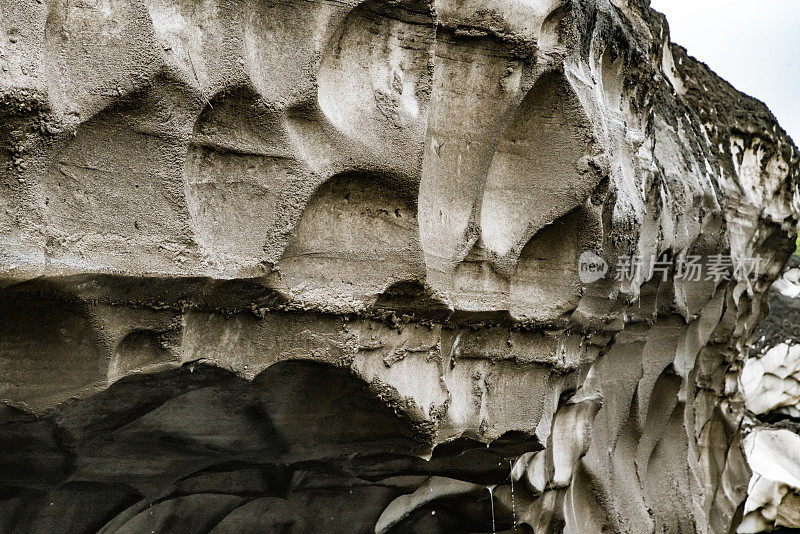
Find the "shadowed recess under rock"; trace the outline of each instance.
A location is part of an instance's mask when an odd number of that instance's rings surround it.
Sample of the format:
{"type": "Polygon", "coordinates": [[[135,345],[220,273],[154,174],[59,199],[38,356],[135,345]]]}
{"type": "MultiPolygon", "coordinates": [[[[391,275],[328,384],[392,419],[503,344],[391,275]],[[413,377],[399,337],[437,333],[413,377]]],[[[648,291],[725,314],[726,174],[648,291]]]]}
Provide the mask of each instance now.
{"type": "MultiPolygon", "coordinates": [[[[510,462],[524,451],[540,448],[535,437],[512,432],[487,446],[466,438],[433,448],[428,432],[395,407],[384,404],[370,387],[345,369],[314,362],[288,361],[275,364],[249,382],[216,367],[192,362],[172,371],[126,377],[93,397],[65,402],[39,418],[5,405],[0,422],[3,450],[0,482],[0,521],[3,531],[47,532],[209,532],[274,531],[282,528],[292,532],[371,532],[376,521],[394,499],[425,484],[442,488],[440,496],[405,512],[407,517],[390,532],[421,532],[432,526],[426,515],[435,512],[436,533],[464,529],[472,522],[491,524],[490,504],[485,494],[487,485],[502,487],[509,484],[510,462]],[[475,488],[466,493],[447,489],[460,484],[475,488]],[[418,457],[427,450],[433,451],[429,461],[418,457]],[[462,506],[469,506],[467,517],[458,512],[462,506]],[[84,504],[79,515],[73,507],[84,504]]],[[[495,503],[498,525],[510,526],[509,504],[498,498],[495,503]]]]}

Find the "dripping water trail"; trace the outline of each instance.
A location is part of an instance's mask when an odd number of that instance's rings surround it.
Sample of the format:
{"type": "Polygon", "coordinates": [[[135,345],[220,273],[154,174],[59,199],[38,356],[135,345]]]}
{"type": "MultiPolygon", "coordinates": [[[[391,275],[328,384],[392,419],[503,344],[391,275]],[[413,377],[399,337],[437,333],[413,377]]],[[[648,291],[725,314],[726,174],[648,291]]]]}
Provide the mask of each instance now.
{"type": "Polygon", "coordinates": [[[516,515],[515,507],[514,484],[514,473],[513,475],[514,462],[509,460],[510,466],[510,472],[511,494],[512,513],[513,529],[515,533],[517,530],[516,515]]]}
{"type": "Polygon", "coordinates": [[[490,497],[491,508],[492,518],[492,530],[493,534],[497,533],[496,532],[495,521],[495,515],[493,497],[493,492],[496,486],[492,485],[493,486],[487,486],[487,490],[489,491],[490,497]]]}

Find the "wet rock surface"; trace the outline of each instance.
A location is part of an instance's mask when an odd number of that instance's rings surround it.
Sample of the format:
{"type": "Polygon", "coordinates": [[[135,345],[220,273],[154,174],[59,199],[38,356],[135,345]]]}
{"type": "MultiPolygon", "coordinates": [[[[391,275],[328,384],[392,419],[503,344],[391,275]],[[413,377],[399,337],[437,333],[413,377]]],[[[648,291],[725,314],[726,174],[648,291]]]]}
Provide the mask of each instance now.
{"type": "Polygon", "coordinates": [[[799,527],[800,477],[796,463],[798,370],[793,330],[797,272],[785,271],[800,210],[800,155],[763,103],[740,93],[669,40],[667,21],[640,0],[449,1],[44,0],[0,5],[0,532],[294,532],[301,533],[612,532],[754,532],[799,527]],[[772,294],[766,323],[768,290],[780,275],[785,295],[772,294]],[[699,277],[686,276],[687,261],[705,269],[699,277]]]}

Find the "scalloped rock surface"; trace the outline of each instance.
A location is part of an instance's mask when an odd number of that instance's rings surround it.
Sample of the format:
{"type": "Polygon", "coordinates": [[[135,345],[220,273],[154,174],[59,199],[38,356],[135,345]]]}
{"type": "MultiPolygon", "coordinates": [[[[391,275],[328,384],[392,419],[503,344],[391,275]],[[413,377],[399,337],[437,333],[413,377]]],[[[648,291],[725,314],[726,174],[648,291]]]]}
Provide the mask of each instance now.
{"type": "Polygon", "coordinates": [[[748,346],[766,310],[766,294],[790,257],[800,207],[800,155],[764,105],[734,89],[670,40],[666,19],[639,0],[28,0],[0,2],[0,533],[208,533],[709,532],[756,532],[800,524],[800,468],[792,425],[765,428],[764,413],[797,418],[800,385],[797,344],[772,343],[762,355],[748,346]],[[731,258],[731,276],[689,279],[679,269],[686,257],[731,258]],[[633,276],[615,276],[615,267],[631,256],[646,259],[633,276]],[[586,256],[606,263],[606,271],[586,273],[586,256]],[[752,257],[761,260],[757,277],[740,268],[752,257]]]}

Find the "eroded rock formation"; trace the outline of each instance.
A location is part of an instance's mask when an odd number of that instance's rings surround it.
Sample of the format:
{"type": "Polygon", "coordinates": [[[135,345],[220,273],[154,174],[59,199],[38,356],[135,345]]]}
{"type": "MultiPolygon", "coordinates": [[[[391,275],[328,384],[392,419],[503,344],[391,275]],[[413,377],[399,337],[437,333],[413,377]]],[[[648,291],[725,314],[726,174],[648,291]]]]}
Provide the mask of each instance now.
{"type": "Polygon", "coordinates": [[[758,532],[800,528],[800,480],[798,476],[800,434],[800,397],[797,390],[800,354],[797,349],[800,314],[800,256],[793,256],[784,273],[774,284],[769,295],[769,314],[756,330],[746,353],[745,363],[739,378],[742,395],[746,408],[743,427],[747,460],[752,470],[744,512],[744,520],[738,532],[758,532]]]}
{"type": "Polygon", "coordinates": [[[765,294],[789,257],[800,206],[800,156],[763,104],[738,92],[669,40],[667,23],[642,0],[363,0],[34,0],[0,3],[0,394],[0,532],[571,532],[731,532],[782,525],[764,503],[800,498],[785,487],[800,487],[796,458],[748,454],[798,437],[784,429],[750,433],[754,413],[796,413],[795,348],[777,346],[760,358],[746,348],[766,309],[765,294]],[[690,256],[705,265],[730,257],[729,276],[683,277],[690,256]],[[631,276],[614,276],[627,257],[645,261],[631,276]],[[607,270],[587,278],[579,257],[607,270]],[[755,257],[761,262],[755,274],[742,266],[755,257]],[[775,483],[768,488],[756,477],[767,472],[775,483]]]}

